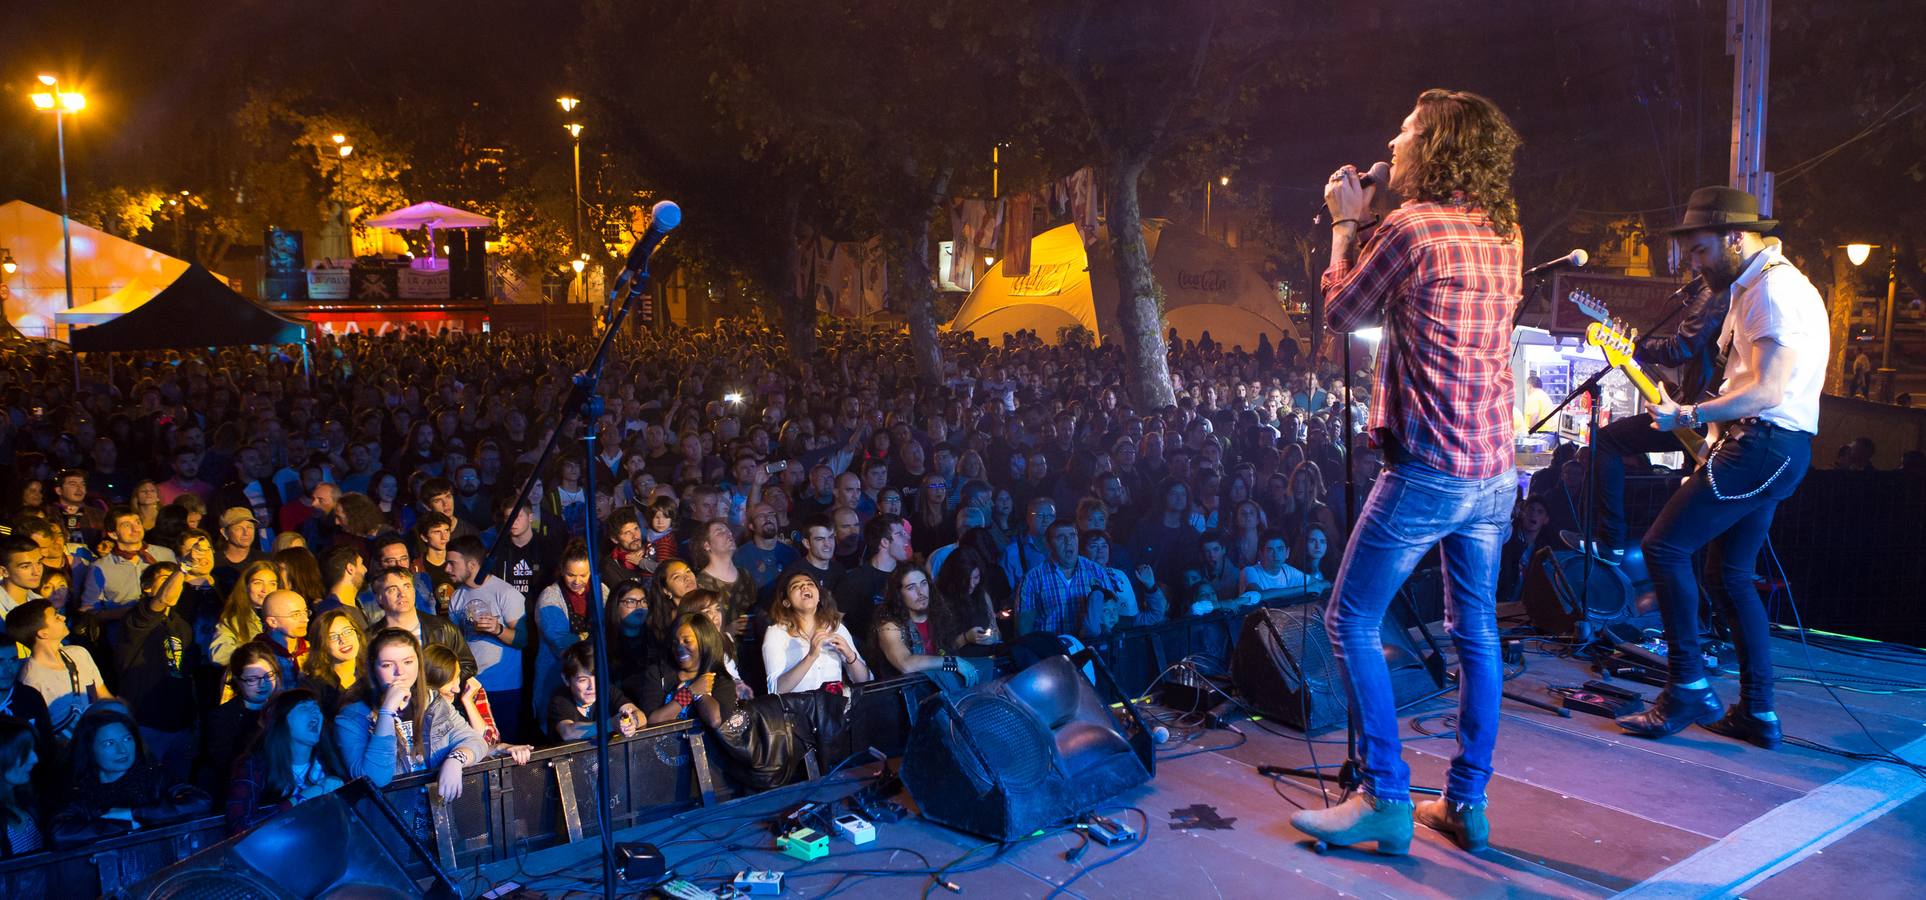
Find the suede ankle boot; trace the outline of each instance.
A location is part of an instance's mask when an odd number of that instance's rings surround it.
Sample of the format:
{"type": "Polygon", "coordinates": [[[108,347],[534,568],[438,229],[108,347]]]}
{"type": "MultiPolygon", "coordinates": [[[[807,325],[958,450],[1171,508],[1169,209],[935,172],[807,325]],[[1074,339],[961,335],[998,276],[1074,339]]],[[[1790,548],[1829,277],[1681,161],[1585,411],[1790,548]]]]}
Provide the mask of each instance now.
{"type": "Polygon", "coordinates": [[[1298,811],[1291,816],[1291,823],[1300,831],[1329,845],[1350,846],[1373,841],[1379,854],[1403,855],[1408,852],[1413,826],[1413,806],[1408,802],[1381,801],[1362,791],[1358,791],[1342,804],[1328,809],[1298,811]]]}
{"type": "Polygon", "coordinates": [[[1417,822],[1448,836],[1461,848],[1473,852],[1488,848],[1490,827],[1485,804],[1470,805],[1458,804],[1442,799],[1433,799],[1418,803],[1413,815],[1417,822]]]}

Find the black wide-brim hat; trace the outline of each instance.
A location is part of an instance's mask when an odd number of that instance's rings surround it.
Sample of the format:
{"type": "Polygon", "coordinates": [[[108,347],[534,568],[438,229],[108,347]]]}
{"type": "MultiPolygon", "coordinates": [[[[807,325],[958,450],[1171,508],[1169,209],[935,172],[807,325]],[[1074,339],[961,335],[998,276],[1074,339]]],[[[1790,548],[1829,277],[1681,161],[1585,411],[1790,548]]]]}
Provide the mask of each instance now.
{"type": "Polygon", "coordinates": [[[1746,191],[1724,186],[1711,186],[1697,189],[1691,194],[1681,224],[1665,230],[1667,234],[1676,234],[1705,230],[1739,230],[1763,232],[1773,230],[1779,224],[1777,220],[1759,218],[1759,199],[1746,191]]]}

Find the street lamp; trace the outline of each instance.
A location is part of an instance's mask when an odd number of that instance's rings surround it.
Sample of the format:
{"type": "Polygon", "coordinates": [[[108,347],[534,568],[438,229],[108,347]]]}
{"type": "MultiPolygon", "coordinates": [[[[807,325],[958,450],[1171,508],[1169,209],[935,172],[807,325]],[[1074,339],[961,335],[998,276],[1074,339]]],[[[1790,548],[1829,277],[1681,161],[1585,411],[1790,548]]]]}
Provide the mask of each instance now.
{"type": "MultiPolygon", "coordinates": [[[[573,141],[573,159],[575,206],[575,226],[573,248],[579,253],[582,249],[582,202],[581,198],[580,137],[583,127],[580,123],[572,122],[565,126],[573,141]]],[[[565,110],[572,109],[576,102],[571,98],[562,98],[568,102],[564,106],[565,110]]]]}
{"type": "MultiPolygon", "coordinates": [[[[1207,236],[1210,232],[1210,226],[1212,199],[1212,184],[1207,180],[1206,185],[1206,206],[1204,216],[1204,231],[1207,236]]],[[[1230,179],[1227,175],[1222,175],[1216,180],[1219,187],[1227,187],[1230,179]]]]}
{"type": "Polygon", "coordinates": [[[85,108],[85,97],[82,93],[62,91],[57,78],[50,74],[40,74],[37,80],[49,90],[32,94],[31,99],[37,110],[54,112],[56,120],[57,152],[59,164],[63,241],[63,270],[66,292],[66,305],[70,310],[74,305],[74,295],[72,271],[69,195],[64,153],[64,118],[66,114],[77,112],[85,108]]]}
{"type": "MultiPolygon", "coordinates": [[[[1897,271],[1898,254],[1896,245],[1889,254],[1887,292],[1880,318],[1882,338],[1880,360],[1871,392],[1875,399],[1891,402],[1895,372],[1892,366],[1892,354],[1896,315],[1897,271]]],[[[1872,250],[1877,249],[1879,245],[1856,243],[1846,245],[1847,259],[1856,267],[1863,265],[1870,257],[1872,250]]]]}
{"type": "Polygon", "coordinates": [[[18,265],[13,256],[10,249],[6,248],[0,248],[0,271],[4,271],[5,275],[11,275],[16,273],[18,269],[18,265]]]}

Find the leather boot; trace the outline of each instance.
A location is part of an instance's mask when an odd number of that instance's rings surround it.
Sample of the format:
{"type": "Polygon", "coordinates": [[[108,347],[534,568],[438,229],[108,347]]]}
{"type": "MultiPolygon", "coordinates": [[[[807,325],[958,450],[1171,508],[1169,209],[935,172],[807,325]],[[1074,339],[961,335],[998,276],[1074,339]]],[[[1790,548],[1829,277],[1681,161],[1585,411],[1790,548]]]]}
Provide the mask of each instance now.
{"type": "Polygon", "coordinates": [[[1413,814],[1416,821],[1451,838],[1460,848],[1473,852],[1488,849],[1490,827],[1485,804],[1471,805],[1458,804],[1442,799],[1433,799],[1418,803],[1413,814]]]}
{"type": "Polygon", "coordinates": [[[1616,723],[1627,732],[1645,737],[1658,738],[1675,734],[1691,725],[1716,721],[1722,715],[1722,707],[1714,691],[1709,687],[1692,690],[1683,690],[1668,686],[1650,708],[1643,712],[1617,718],[1616,723]]]}
{"type": "Polygon", "coordinates": [[[1745,741],[1769,750],[1778,748],[1783,739],[1781,723],[1777,719],[1769,720],[1760,719],[1744,708],[1743,704],[1733,704],[1726,709],[1724,716],[1717,721],[1702,723],[1703,728],[1720,735],[1745,741]]]}
{"type": "Polygon", "coordinates": [[[1328,845],[1350,846],[1374,841],[1378,853],[1388,855],[1403,855],[1408,852],[1413,826],[1413,806],[1408,802],[1381,801],[1362,791],[1358,791],[1342,804],[1328,809],[1298,811],[1291,816],[1292,825],[1300,831],[1328,845]]]}

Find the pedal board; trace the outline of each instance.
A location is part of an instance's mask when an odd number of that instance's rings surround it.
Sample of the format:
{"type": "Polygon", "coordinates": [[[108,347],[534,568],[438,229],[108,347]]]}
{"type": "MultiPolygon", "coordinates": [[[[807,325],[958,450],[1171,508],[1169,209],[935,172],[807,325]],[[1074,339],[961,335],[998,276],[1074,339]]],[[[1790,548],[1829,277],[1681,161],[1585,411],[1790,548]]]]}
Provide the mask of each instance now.
{"type": "Polygon", "coordinates": [[[1560,698],[1560,705],[1567,709],[1615,719],[1621,716],[1633,714],[1643,709],[1645,704],[1643,700],[1578,688],[1557,687],[1549,689],[1552,694],[1560,698]]]}

